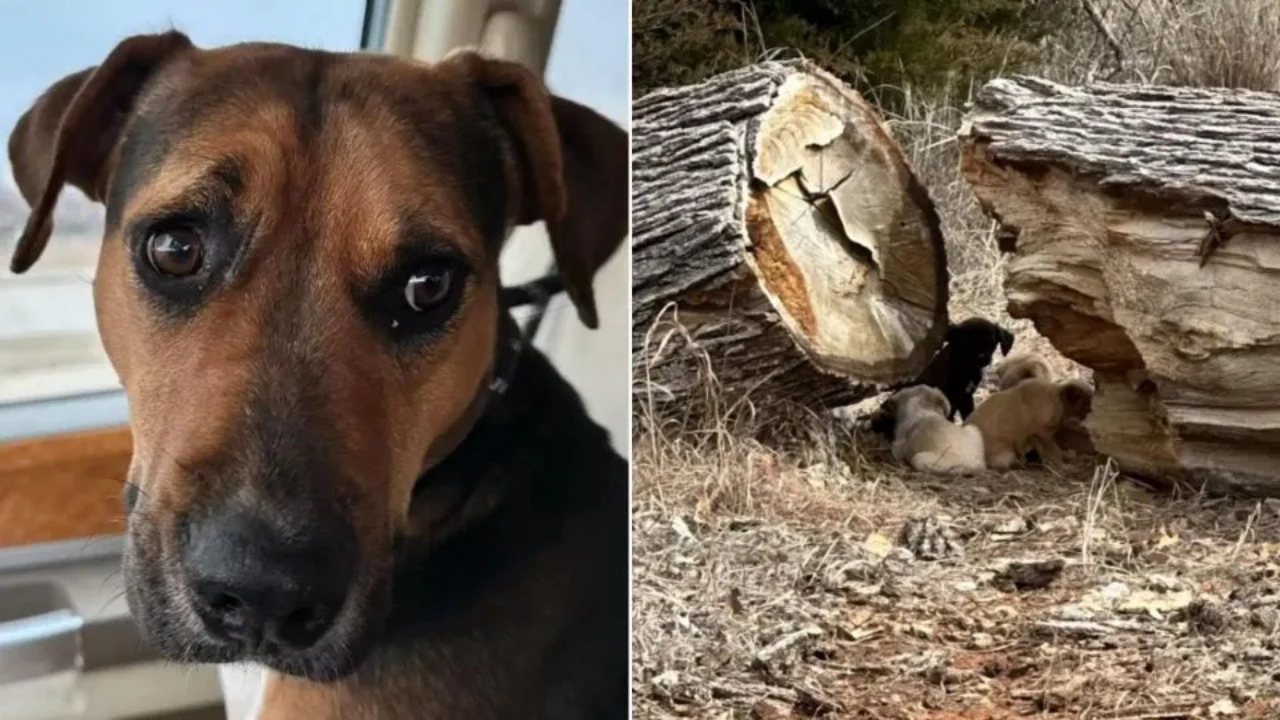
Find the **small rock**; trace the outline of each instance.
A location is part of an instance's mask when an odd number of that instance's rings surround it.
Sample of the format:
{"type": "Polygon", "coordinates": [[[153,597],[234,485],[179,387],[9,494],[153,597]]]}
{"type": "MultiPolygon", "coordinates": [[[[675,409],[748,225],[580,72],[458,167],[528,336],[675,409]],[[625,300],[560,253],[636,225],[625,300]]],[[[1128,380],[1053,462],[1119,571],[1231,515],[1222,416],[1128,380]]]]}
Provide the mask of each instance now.
{"type": "Polygon", "coordinates": [[[1228,690],[1231,700],[1238,704],[1246,705],[1257,699],[1258,693],[1254,690],[1238,687],[1234,687],[1228,690]]]}
{"type": "Polygon", "coordinates": [[[1128,585],[1123,582],[1116,581],[1110,583],[1099,590],[1098,595],[1105,600],[1114,601],[1122,600],[1130,595],[1132,591],[1128,585]]]}
{"type": "Polygon", "coordinates": [[[992,535],[1019,535],[1030,531],[1030,525],[1027,520],[1021,517],[1013,517],[1005,520],[995,525],[991,528],[992,535]]]}
{"type": "Polygon", "coordinates": [[[925,560],[940,560],[962,552],[954,531],[936,517],[929,516],[921,518],[913,518],[902,527],[897,539],[899,545],[907,549],[917,558],[925,560]]]}
{"type": "Polygon", "coordinates": [[[995,646],[995,639],[989,634],[980,632],[971,636],[969,643],[969,648],[977,650],[985,650],[995,646]]]}
{"type": "Polygon", "coordinates": [[[954,583],[953,588],[960,592],[972,592],[977,590],[978,584],[973,581],[961,581],[954,583]]]}
{"type": "Polygon", "coordinates": [[[874,584],[859,583],[848,586],[848,589],[851,594],[857,597],[867,598],[876,596],[881,594],[883,590],[883,584],[874,584]]]}
{"type": "Polygon", "coordinates": [[[1160,592],[1174,592],[1184,589],[1185,584],[1176,577],[1165,575],[1153,575],[1146,578],[1145,587],[1152,590],[1160,592]]]}
{"type": "Polygon", "coordinates": [[[896,561],[900,563],[909,563],[917,559],[911,550],[901,547],[895,547],[886,559],[890,561],[896,561]]]}
{"type": "Polygon", "coordinates": [[[1228,625],[1228,619],[1222,608],[1215,603],[1203,598],[1199,598],[1192,601],[1185,609],[1184,613],[1187,619],[1189,628],[1194,632],[1201,635],[1212,635],[1220,633],[1228,625]]]}
{"type": "Polygon", "coordinates": [[[1060,557],[1046,560],[1013,561],[995,575],[992,583],[1002,589],[1023,591],[1028,590],[1043,589],[1052,584],[1060,575],[1065,566],[1065,562],[1060,557]]]}
{"type": "Polygon", "coordinates": [[[1073,516],[1067,516],[1067,517],[1039,522],[1036,526],[1036,530],[1042,534],[1055,533],[1061,533],[1065,534],[1074,532],[1079,528],[1080,524],[1079,520],[1073,516]]]}
{"type": "Polygon", "coordinates": [[[1271,633],[1280,628],[1280,612],[1276,608],[1268,607],[1260,607],[1251,611],[1250,616],[1250,623],[1271,633]]]}
{"type": "Polygon", "coordinates": [[[1243,655],[1246,660],[1252,662],[1268,662],[1274,657],[1274,653],[1262,647],[1252,646],[1244,650],[1243,655]]]}

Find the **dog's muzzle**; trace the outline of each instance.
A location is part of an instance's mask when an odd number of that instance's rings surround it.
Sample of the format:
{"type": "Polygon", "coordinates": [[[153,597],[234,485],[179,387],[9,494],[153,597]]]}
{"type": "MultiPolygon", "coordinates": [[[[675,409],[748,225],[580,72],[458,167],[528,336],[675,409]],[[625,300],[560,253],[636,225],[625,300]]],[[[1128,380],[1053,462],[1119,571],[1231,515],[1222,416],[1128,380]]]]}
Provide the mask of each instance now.
{"type": "Polygon", "coordinates": [[[298,651],[311,647],[330,630],[341,611],[355,575],[356,553],[352,545],[341,541],[340,535],[315,532],[290,533],[288,528],[277,528],[245,511],[230,511],[193,524],[181,555],[182,570],[196,612],[209,634],[217,640],[238,646],[246,653],[298,651]]]}

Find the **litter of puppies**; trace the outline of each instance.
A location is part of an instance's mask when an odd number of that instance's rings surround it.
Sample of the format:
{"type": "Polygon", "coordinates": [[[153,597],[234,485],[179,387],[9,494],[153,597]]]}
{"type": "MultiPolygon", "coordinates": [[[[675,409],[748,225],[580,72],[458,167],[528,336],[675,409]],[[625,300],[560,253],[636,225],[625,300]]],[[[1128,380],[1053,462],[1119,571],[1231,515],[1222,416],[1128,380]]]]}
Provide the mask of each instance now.
{"type": "Polygon", "coordinates": [[[973,318],[951,327],[944,345],[915,383],[893,392],[870,417],[870,429],[890,439],[894,458],[921,472],[944,474],[970,474],[989,469],[1002,470],[1037,461],[1051,468],[1061,468],[1068,455],[1095,452],[1084,422],[1093,408],[1093,387],[1080,379],[1057,379],[1045,359],[1031,352],[1009,356],[1014,340],[1008,331],[987,319],[973,318]],[[998,347],[1006,358],[994,368],[996,390],[975,406],[974,397],[998,347]],[[959,413],[961,424],[952,420],[959,413]]]}

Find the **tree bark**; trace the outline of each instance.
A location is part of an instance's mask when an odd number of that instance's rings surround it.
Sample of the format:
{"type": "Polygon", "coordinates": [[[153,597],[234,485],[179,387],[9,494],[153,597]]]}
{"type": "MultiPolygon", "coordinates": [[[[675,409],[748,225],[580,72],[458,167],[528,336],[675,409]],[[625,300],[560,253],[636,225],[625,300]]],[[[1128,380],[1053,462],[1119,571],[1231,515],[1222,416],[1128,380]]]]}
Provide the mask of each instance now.
{"type": "Polygon", "coordinates": [[[661,416],[670,411],[708,410],[748,400],[756,407],[797,402],[811,408],[852,403],[880,386],[907,380],[919,373],[941,344],[945,330],[948,276],[938,218],[924,189],[909,170],[898,146],[872,108],[848,86],[807,62],[764,63],[721,75],[697,85],[656,91],[636,101],[633,112],[633,375],[638,406],[661,416]]]}
{"type": "Polygon", "coordinates": [[[1004,282],[1011,316],[1030,318],[1062,354],[1095,370],[1097,397],[1087,425],[1098,449],[1135,474],[1233,493],[1280,494],[1280,95],[1244,91],[1105,85],[1069,89],[1037,78],[996,79],[983,89],[962,131],[963,170],[986,209],[1006,228],[1004,250],[1013,253],[1004,282]]]}

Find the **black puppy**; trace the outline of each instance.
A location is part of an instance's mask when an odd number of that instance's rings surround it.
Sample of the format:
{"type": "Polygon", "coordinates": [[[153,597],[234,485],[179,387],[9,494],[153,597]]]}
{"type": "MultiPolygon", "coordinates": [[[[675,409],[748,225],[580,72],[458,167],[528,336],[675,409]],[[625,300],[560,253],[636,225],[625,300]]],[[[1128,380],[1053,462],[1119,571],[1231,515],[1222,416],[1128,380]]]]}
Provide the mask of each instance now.
{"type": "Polygon", "coordinates": [[[1006,357],[1012,349],[1014,337],[1008,330],[984,318],[971,318],[949,327],[944,345],[917,381],[938,388],[945,394],[951,404],[950,420],[957,412],[963,420],[974,410],[973,394],[981,383],[986,369],[991,363],[997,346],[1006,357]]]}
{"type": "MultiPolygon", "coordinates": [[[[937,388],[944,393],[951,405],[950,420],[958,413],[963,420],[974,410],[973,396],[994,356],[997,346],[1006,357],[1010,352],[1014,342],[1013,334],[997,324],[982,318],[971,318],[958,324],[950,324],[943,346],[923,372],[912,384],[926,384],[937,388]]],[[[877,411],[870,417],[870,430],[887,437],[892,437],[895,430],[895,418],[889,413],[877,411]]]]}

